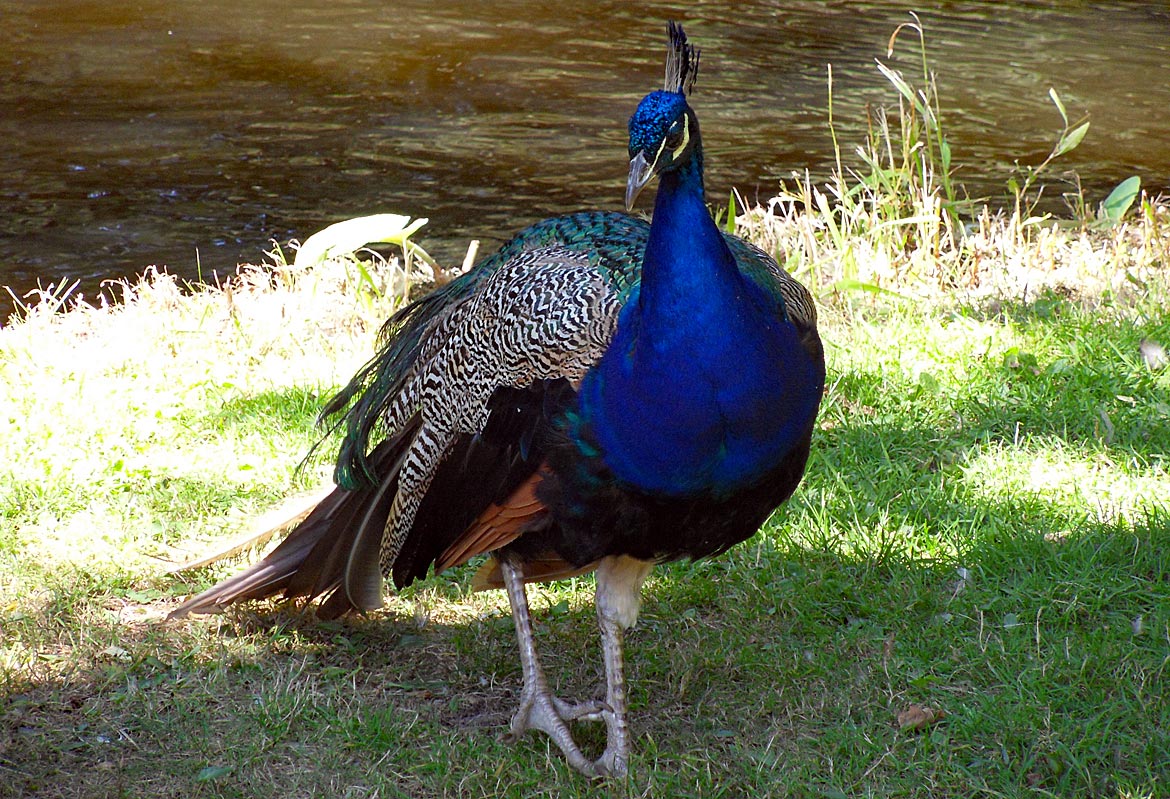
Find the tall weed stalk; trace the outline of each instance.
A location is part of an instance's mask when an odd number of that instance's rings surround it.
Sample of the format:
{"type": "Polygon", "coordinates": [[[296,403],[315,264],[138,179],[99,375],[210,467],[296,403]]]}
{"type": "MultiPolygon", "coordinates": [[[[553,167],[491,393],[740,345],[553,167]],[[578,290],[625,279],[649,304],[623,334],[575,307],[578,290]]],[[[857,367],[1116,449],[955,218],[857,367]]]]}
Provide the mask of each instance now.
{"type": "MultiPolygon", "coordinates": [[[[838,135],[832,65],[828,70],[828,124],[835,166],[828,182],[816,183],[808,172],[795,174],[766,205],[741,217],[740,229],[773,252],[784,267],[827,293],[865,291],[937,295],[954,289],[1028,292],[1040,284],[1115,286],[1122,276],[1146,273],[1158,259],[1153,254],[1134,259],[1131,240],[1145,241],[1142,251],[1165,252],[1165,202],[1143,198],[1137,176],[1121,182],[1095,211],[1079,193],[1071,221],[1035,215],[1043,175],[1053,162],[1076,148],[1089,130],[1088,120],[1071,118],[1056,91],[1048,92],[1064,123],[1047,158],[1008,181],[1008,213],[991,210],[985,201],[969,199],[955,178],[954,159],[943,122],[938,84],[927,52],[925,31],[917,15],[910,21],[899,25],[890,37],[885,57],[889,60],[901,42],[914,51],[917,74],[910,78],[877,58],[877,69],[896,93],[897,109],[878,108],[868,113],[867,136],[847,161],[838,135]],[[1124,219],[1135,204],[1143,211],[1134,221],[1124,219]],[[1076,239],[1075,231],[1094,234],[1076,239]]],[[[1145,278],[1126,278],[1133,286],[1145,278]]]]}

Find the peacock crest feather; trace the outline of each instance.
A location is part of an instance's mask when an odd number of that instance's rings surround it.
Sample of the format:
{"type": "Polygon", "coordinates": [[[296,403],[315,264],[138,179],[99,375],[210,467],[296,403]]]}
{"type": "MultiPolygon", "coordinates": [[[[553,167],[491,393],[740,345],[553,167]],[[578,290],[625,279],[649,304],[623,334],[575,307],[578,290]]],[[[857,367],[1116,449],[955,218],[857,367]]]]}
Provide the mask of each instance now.
{"type": "Polygon", "coordinates": [[[672,21],[668,23],[669,44],[667,50],[665,73],[664,91],[689,95],[692,91],[698,73],[700,50],[688,43],[686,35],[681,26],[672,21]]]}

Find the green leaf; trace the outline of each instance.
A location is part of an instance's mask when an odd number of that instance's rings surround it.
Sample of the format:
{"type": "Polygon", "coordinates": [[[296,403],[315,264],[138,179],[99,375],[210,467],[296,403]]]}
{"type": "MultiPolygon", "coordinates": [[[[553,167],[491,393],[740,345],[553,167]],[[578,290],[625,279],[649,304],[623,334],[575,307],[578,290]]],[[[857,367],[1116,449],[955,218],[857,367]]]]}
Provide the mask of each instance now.
{"type": "Polygon", "coordinates": [[[195,778],[195,782],[207,782],[219,779],[231,773],[234,768],[231,766],[207,766],[199,771],[195,778]]]}
{"type": "Polygon", "coordinates": [[[1053,157],[1057,157],[1066,153],[1076,148],[1081,142],[1089,129],[1090,121],[1085,121],[1074,128],[1062,134],[1053,152],[1053,157]]]}
{"type": "Polygon", "coordinates": [[[1068,122],[1067,112],[1064,105],[1056,91],[1055,88],[1050,87],[1048,91],[1049,96],[1059,112],[1067,128],[1068,122]]]}
{"type": "Polygon", "coordinates": [[[1138,196],[1141,186],[1141,178],[1135,175],[1124,180],[1115,187],[1102,204],[1102,211],[1105,218],[1112,223],[1120,222],[1138,196]]]}
{"type": "Polygon", "coordinates": [[[902,94],[912,105],[916,107],[920,105],[919,101],[914,92],[909,85],[899,73],[887,67],[879,61],[876,61],[879,71],[887,78],[900,94],[902,94]]]}
{"type": "Polygon", "coordinates": [[[361,261],[357,261],[356,264],[362,283],[366,285],[375,296],[381,297],[382,293],[373,277],[365,266],[361,261]]]}
{"type": "Polygon", "coordinates": [[[729,195],[729,202],[727,212],[727,217],[725,227],[727,233],[731,234],[735,234],[736,230],[736,223],[737,209],[735,192],[733,189],[729,195]]]}
{"type": "Polygon", "coordinates": [[[881,294],[896,297],[903,299],[909,299],[903,295],[889,289],[859,280],[855,278],[844,278],[835,282],[831,288],[835,291],[841,292],[848,291],[862,291],[875,294],[881,294]]]}
{"type": "Polygon", "coordinates": [[[934,375],[927,371],[923,371],[918,375],[917,382],[922,388],[929,392],[936,393],[941,390],[941,383],[934,375]]]}
{"type": "Polygon", "coordinates": [[[371,243],[387,243],[403,245],[410,236],[430,220],[421,217],[412,222],[409,216],[394,214],[376,214],[342,221],[329,226],[307,238],[298,250],[293,266],[312,266],[329,258],[351,253],[371,243]]]}

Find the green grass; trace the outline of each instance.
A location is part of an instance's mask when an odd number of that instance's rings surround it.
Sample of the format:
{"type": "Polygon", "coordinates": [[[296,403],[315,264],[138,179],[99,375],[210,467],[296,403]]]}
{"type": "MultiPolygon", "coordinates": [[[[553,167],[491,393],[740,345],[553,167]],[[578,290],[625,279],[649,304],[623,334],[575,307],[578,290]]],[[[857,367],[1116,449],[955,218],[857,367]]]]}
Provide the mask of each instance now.
{"type": "MultiPolygon", "coordinates": [[[[391,598],[386,610],[352,622],[323,624],[268,605],[207,620],[163,623],[178,598],[236,567],[230,563],[188,579],[167,575],[168,566],[246,528],[254,515],[320,479],[328,465],[294,469],[313,438],[312,417],[326,392],[362,360],[381,311],[347,299],[324,270],[288,284],[253,279],[247,290],[174,295],[167,280],[141,286],[122,308],[32,318],[0,334],[3,401],[18,435],[4,437],[0,530],[0,691],[0,781],[17,796],[745,796],[1159,796],[1170,786],[1170,705],[1163,690],[1170,647],[1170,371],[1142,358],[1141,341],[1170,341],[1165,292],[1104,301],[1048,293],[1031,302],[924,303],[849,294],[822,307],[830,382],[806,482],[759,536],[719,559],[659,568],[647,586],[644,616],[627,641],[636,751],[629,781],[597,785],[583,779],[537,734],[511,746],[499,740],[519,693],[520,674],[506,601],[500,592],[469,594],[467,569],[440,576],[391,598]],[[920,729],[899,729],[898,714],[913,704],[943,712],[942,720],[920,729]]],[[[534,591],[539,643],[550,677],[565,696],[589,697],[599,691],[599,656],[588,577],[534,591]]],[[[602,731],[584,727],[581,736],[599,748],[602,731]]]]}

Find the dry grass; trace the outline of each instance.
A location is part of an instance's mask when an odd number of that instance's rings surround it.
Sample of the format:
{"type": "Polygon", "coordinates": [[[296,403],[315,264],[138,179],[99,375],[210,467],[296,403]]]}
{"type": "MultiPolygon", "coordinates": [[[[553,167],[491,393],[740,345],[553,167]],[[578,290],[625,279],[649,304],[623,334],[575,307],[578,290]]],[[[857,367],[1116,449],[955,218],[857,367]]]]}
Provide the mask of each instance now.
{"type": "MultiPolygon", "coordinates": [[[[538,735],[508,747],[497,736],[517,698],[519,675],[506,599],[498,592],[471,594],[463,570],[392,595],[385,611],[342,624],[320,624],[280,607],[243,608],[210,620],[168,625],[163,618],[182,596],[235,567],[226,563],[187,582],[167,575],[169,567],[250,526],[260,513],[326,476],[327,464],[294,471],[313,439],[313,410],[367,355],[390,302],[367,295],[339,263],[301,274],[248,266],[230,287],[189,289],[151,273],[116,305],[54,313],[41,309],[0,332],[0,367],[15,434],[4,441],[0,549],[0,692],[0,774],[19,796],[176,796],[766,795],[1059,796],[1153,797],[1169,777],[1151,752],[1162,751],[1170,706],[1154,690],[1165,672],[1167,543],[1167,370],[1138,351],[1140,340],[1170,341],[1158,266],[1165,210],[1114,228],[998,230],[995,260],[1014,254],[1036,275],[1009,282],[967,243],[951,254],[960,272],[981,265],[971,285],[916,279],[914,252],[888,255],[892,276],[858,271],[898,296],[845,289],[821,221],[774,213],[741,217],[741,226],[762,225],[821,289],[831,377],[813,462],[803,489],[759,538],[715,561],[662,568],[648,584],[645,614],[628,642],[638,762],[631,782],[599,788],[582,781],[538,735]],[[896,718],[912,704],[944,709],[945,719],[915,734],[899,731],[896,718]],[[1102,269],[1131,271],[1146,283],[1096,279],[1102,269]],[[1008,293],[1026,283],[1030,303],[1008,293]]],[[[589,579],[535,590],[532,602],[549,675],[567,697],[593,695],[599,674],[589,579]]],[[[854,241],[854,262],[879,241],[854,241]]],[[[600,747],[599,732],[583,728],[583,739],[600,747]]]]}
{"type": "MultiPolygon", "coordinates": [[[[53,313],[54,299],[49,297],[0,331],[10,442],[20,441],[0,466],[0,501],[13,510],[15,549],[34,541],[44,566],[119,561],[126,550],[160,556],[175,537],[135,494],[152,485],[157,502],[166,500],[165,484],[173,487],[171,501],[181,502],[200,487],[227,483],[270,499],[267,483],[284,483],[303,450],[317,394],[331,390],[367,358],[375,331],[391,305],[368,298],[352,284],[340,263],[298,276],[288,268],[242,267],[237,277],[221,287],[181,286],[173,276],[150,271],[136,284],[119,284],[121,303],[75,303],[69,313],[53,313]],[[291,450],[255,451],[241,442],[264,432],[237,422],[242,410],[277,399],[299,405],[305,420],[288,417],[298,409],[286,406],[272,421],[306,428],[291,450]],[[107,488],[105,500],[76,499],[66,487],[96,484],[107,488]],[[48,480],[62,487],[47,497],[43,486],[48,480]]],[[[10,595],[19,595],[18,586],[4,585],[10,595]]]]}
{"type": "MultiPolygon", "coordinates": [[[[890,224],[856,210],[839,248],[845,208],[799,215],[789,196],[741,217],[738,224],[819,289],[831,374],[816,449],[803,489],[759,538],[715,561],[664,568],[649,582],[647,607],[629,642],[637,757],[631,782],[599,788],[582,780],[536,735],[511,748],[496,736],[516,699],[520,679],[506,600],[497,592],[471,595],[462,570],[391,596],[385,611],[343,624],[321,624],[270,605],[184,625],[162,621],[180,597],[234,568],[230,563],[184,581],[167,569],[252,525],[258,514],[327,477],[327,463],[295,468],[315,437],[314,410],[370,354],[376,329],[393,306],[339,262],[301,273],[286,267],[245,267],[229,286],[188,288],[159,273],[121,289],[122,302],[55,312],[53,297],[0,331],[0,397],[12,432],[0,446],[0,786],[37,797],[182,796],[766,795],[1059,796],[1153,797],[1170,777],[1152,752],[1165,750],[1170,706],[1154,689],[1164,678],[1170,623],[1166,616],[1169,371],[1138,344],[1170,342],[1166,313],[1167,207],[1150,201],[1121,225],[1028,223],[986,213],[955,238],[942,217],[890,224]],[[898,730],[896,716],[912,704],[944,708],[946,718],[915,735],[898,730]]],[[[588,579],[534,591],[533,603],[548,673],[568,697],[593,694],[598,656],[588,579]]]]}
{"type": "Polygon", "coordinates": [[[767,203],[738,218],[739,231],[772,252],[789,270],[820,288],[823,301],[831,294],[860,289],[891,291],[914,299],[948,303],[984,303],[994,299],[1027,303],[1049,292],[1080,297],[1090,302],[1157,291],[1166,284],[1170,270],[1170,205],[1161,199],[1143,198],[1131,218],[1109,225],[1099,216],[1074,222],[1047,217],[1021,218],[1015,214],[983,208],[975,218],[957,231],[941,211],[942,200],[936,194],[912,195],[902,199],[910,205],[891,215],[882,205],[888,200],[878,193],[840,205],[829,187],[815,187],[805,176],[767,203]]]}

